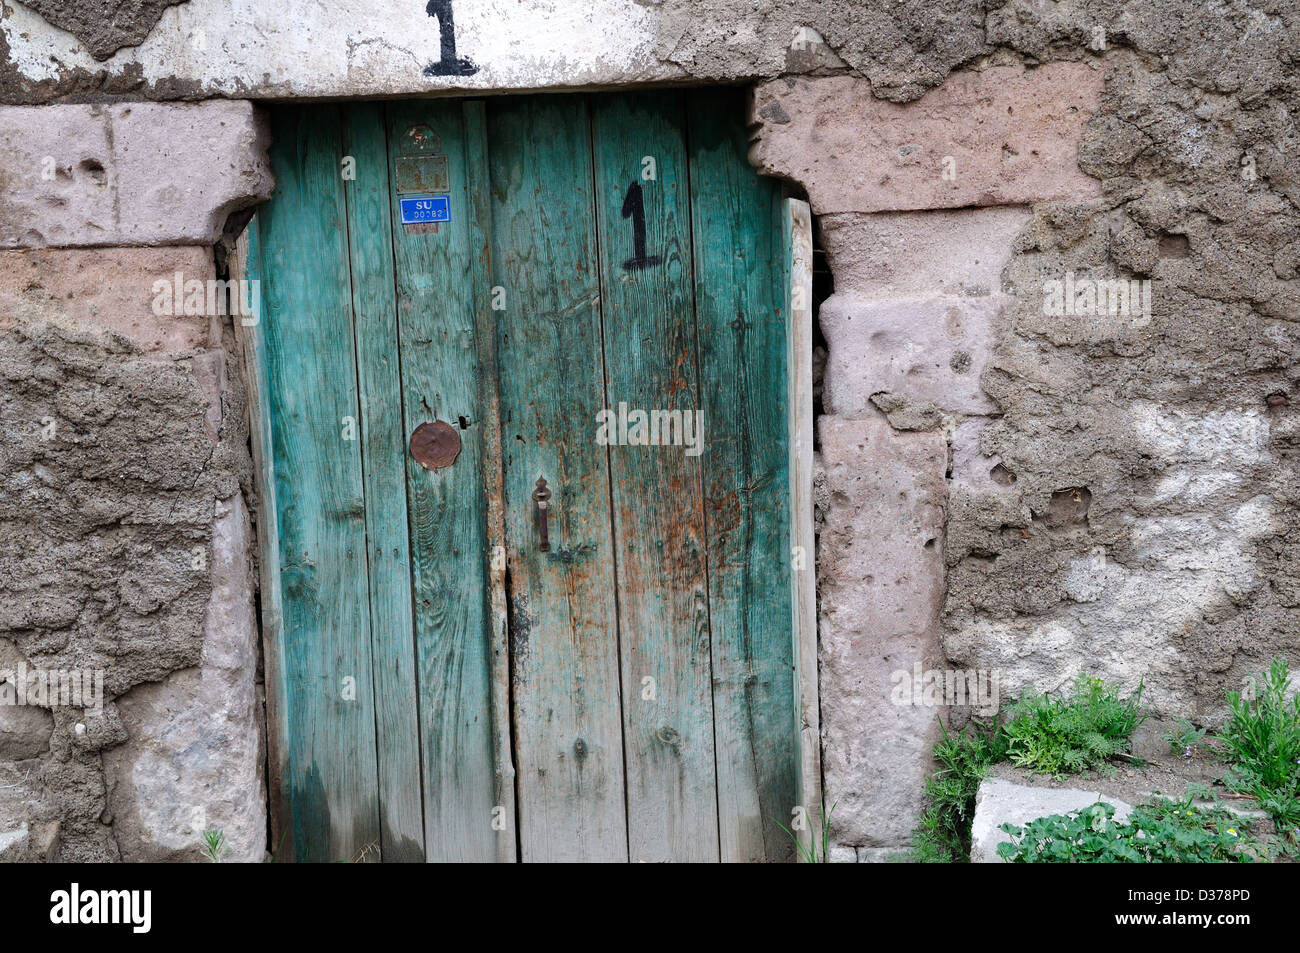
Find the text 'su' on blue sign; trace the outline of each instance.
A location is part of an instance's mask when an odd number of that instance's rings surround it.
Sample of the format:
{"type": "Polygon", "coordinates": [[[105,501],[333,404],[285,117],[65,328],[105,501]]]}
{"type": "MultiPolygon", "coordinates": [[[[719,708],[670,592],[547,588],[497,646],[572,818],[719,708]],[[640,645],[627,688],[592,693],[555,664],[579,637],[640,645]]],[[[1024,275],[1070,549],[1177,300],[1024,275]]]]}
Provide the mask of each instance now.
{"type": "Polygon", "coordinates": [[[401,224],[412,224],[450,222],[450,196],[446,194],[404,198],[400,198],[401,224]]]}

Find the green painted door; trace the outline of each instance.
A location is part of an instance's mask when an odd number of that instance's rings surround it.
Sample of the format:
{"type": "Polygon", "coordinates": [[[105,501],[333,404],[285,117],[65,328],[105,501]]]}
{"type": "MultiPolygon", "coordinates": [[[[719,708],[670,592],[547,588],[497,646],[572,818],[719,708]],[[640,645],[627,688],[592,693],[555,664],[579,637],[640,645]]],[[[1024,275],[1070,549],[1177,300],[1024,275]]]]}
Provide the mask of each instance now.
{"type": "Polygon", "coordinates": [[[262,280],[262,318],[253,334],[263,381],[262,443],[268,480],[269,594],[264,594],[274,813],[284,859],[745,861],[792,859],[788,824],[797,804],[798,742],[793,654],[787,363],[789,238],[782,190],[747,165],[742,95],[731,90],[275,108],[273,113],[276,191],[250,238],[249,272],[262,280]]]}

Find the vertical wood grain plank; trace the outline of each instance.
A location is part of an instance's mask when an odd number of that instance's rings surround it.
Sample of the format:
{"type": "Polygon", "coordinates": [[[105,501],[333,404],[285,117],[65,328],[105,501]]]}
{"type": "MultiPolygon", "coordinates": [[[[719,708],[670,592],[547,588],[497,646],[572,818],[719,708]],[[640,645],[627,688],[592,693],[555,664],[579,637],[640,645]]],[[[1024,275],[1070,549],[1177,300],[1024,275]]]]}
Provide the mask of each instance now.
{"type": "Polygon", "coordinates": [[[776,182],[760,179],[746,161],[745,127],[739,122],[719,122],[719,117],[744,115],[741,92],[711,89],[690,94],[691,195],[696,265],[696,303],[701,344],[701,398],[712,428],[705,477],[717,760],[722,859],[729,861],[790,860],[794,845],[779,825],[791,826],[791,810],[798,806],[792,620],[786,353],[788,283],[785,277],[784,209],[776,182]]]}
{"type": "Polygon", "coordinates": [[[392,195],[394,249],[406,441],[419,424],[441,420],[459,428],[463,448],[451,466],[427,471],[406,453],[406,473],[410,522],[423,771],[426,857],[431,861],[490,861],[496,858],[497,837],[491,826],[495,799],[489,618],[484,557],[487,547],[482,461],[483,426],[477,358],[475,296],[488,290],[474,288],[465,135],[461,104],[453,102],[415,102],[390,105],[388,113],[390,177],[394,177],[404,131],[416,124],[427,125],[439,139],[449,167],[451,220],[428,232],[411,233],[400,223],[397,194],[392,195]]]}
{"type": "Polygon", "coordinates": [[[288,786],[293,820],[294,856],[301,861],[347,860],[380,839],[374,713],[371,678],[365,522],[359,441],[346,438],[345,426],[359,416],[348,260],[346,214],[340,173],[340,120],[337,106],[278,110],[271,156],[277,184],[273,201],[261,212],[267,366],[280,557],[288,737],[290,741],[288,786]]]}
{"type": "MultiPolygon", "coordinates": [[[[812,485],[813,481],[812,269],[813,247],[810,207],[807,202],[789,198],[784,202],[783,231],[788,258],[785,272],[789,286],[787,348],[790,451],[790,512],[792,553],[803,557],[792,563],[793,654],[796,661],[795,686],[796,717],[799,728],[798,777],[799,802],[816,821],[822,809],[819,697],[817,675],[816,600],[812,485]]],[[[821,847],[814,843],[814,825],[798,833],[805,848],[821,847]]]]}
{"type": "MultiPolygon", "coordinates": [[[[285,781],[289,776],[290,739],[288,733],[279,564],[279,543],[276,510],[270,386],[267,375],[267,347],[265,337],[264,306],[259,292],[255,314],[250,319],[234,318],[233,325],[243,356],[243,370],[248,396],[250,439],[257,491],[253,505],[259,560],[259,585],[263,650],[268,774],[267,782],[272,853],[275,862],[292,862],[295,847],[286,832],[291,822],[291,807],[285,781]]],[[[230,263],[231,280],[244,279],[260,283],[266,280],[261,258],[261,218],[255,215],[237,241],[230,263]]]]}
{"type": "Polygon", "coordinates": [[[606,452],[595,441],[596,415],[605,404],[600,357],[599,299],[588,126],[584,98],[558,98],[496,101],[489,112],[494,274],[505,295],[505,310],[497,312],[506,513],[511,599],[511,660],[521,848],[524,861],[614,861],[627,859],[622,736],[619,711],[618,643],[606,452]],[[550,551],[541,553],[532,492],[539,475],[550,484],[550,551]]]}
{"type": "Polygon", "coordinates": [[[517,861],[515,786],[510,718],[509,641],[505,559],[506,545],[498,355],[490,290],[493,286],[491,237],[492,217],[485,104],[480,100],[464,102],[471,248],[472,252],[471,281],[475,289],[476,346],[480,370],[480,394],[487,549],[484,554],[489,591],[489,621],[492,747],[493,751],[494,803],[504,825],[495,829],[498,862],[517,861]]]}
{"type": "Polygon", "coordinates": [[[636,861],[716,861],[719,855],[706,568],[700,450],[711,452],[714,421],[706,412],[694,449],[686,445],[699,420],[697,344],[692,300],[694,288],[683,93],[659,92],[595,98],[592,118],[600,241],[605,363],[609,405],[645,414],[653,426],[655,412],[690,413],[694,425],[658,434],[659,445],[610,446],[621,646],[630,860],[636,861]],[[639,217],[644,212],[644,243],[639,217]]]}
{"type": "Polygon", "coordinates": [[[387,862],[419,862],[425,859],[417,701],[414,665],[411,583],[404,470],[405,449],[393,265],[386,132],[381,107],[371,104],[356,104],[344,108],[344,152],[355,160],[355,179],[343,182],[347,204],[355,341],[359,375],[360,429],[366,507],[374,694],[377,720],[382,859],[387,862]]]}

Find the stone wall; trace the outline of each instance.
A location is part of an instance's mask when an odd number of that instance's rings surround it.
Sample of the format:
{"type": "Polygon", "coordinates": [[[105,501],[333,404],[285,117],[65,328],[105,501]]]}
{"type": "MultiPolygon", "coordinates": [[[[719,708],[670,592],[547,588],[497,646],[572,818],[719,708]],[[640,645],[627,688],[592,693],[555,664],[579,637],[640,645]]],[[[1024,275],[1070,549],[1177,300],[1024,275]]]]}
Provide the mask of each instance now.
{"type": "Polygon", "coordinates": [[[95,722],[59,710],[0,708],[0,852],[69,858],[186,856],[201,828],[222,825],[247,859],[261,848],[256,697],[241,383],[226,324],[154,317],[140,285],[171,269],[213,275],[212,247],[268,190],[264,146],[247,99],[422,95],[724,81],[754,83],[755,164],[807,192],[835,283],[819,314],[828,348],[818,440],[822,758],[838,859],[879,859],[908,842],[940,717],[960,726],[969,706],[931,705],[898,672],[962,669],[996,673],[1001,694],[1063,687],[1081,668],[1133,687],[1143,677],[1159,723],[1182,715],[1213,725],[1225,692],[1281,652],[1300,660],[1300,548],[1294,493],[1300,298],[1300,163],[1297,148],[1299,14],[1291,6],[1161,0],[954,0],[605,0],[579,5],[509,0],[455,0],[454,49],[424,0],[360,6],[335,0],[269,5],[233,0],[156,0],[106,21],[91,3],[6,0],[0,20],[0,103],[100,103],[0,111],[0,409],[8,439],[0,466],[0,662],[104,664],[112,703],[95,722]],[[1044,285],[1071,278],[1150,281],[1149,314],[1052,314],[1044,285]],[[186,570],[196,548],[206,554],[205,570],[186,570]]]}
{"type": "Polygon", "coordinates": [[[144,104],[0,109],[0,164],[7,178],[0,232],[0,419],[0,660],[0,670],[91,672],[102,678],[102,697],[0,707],[0,859],[113,860],[196,860],[203,830],[225,831],[231,860],[261,860],[266,849],[257,633],[247,494],[251,489],[244,390],[228,317],[157,313],[155,281],[208,281],[216,277],[213,249],[230,210],[269,196],[264,137],[248,103],[174,107],[144,104]]]}
{"type": "Polygon", "coordinates": [[[1223,715],[1224,695],[1279,654],[1300,655],[1294,572],[1294,421],[1288,408],[1297,375],[1295,159],[1261,139],[1261,129],[1294,102],[1295,82],[1266,42],[1253,55],[1271,81],[1205,76],[1185,54],[1179,68],[1131,49],[1097,50],[1083,62],[1047,64],[1022,73],[990,61],[903,105],[873,100],[865,79],[778,79],[758,88],[754,161],[807,187],[835,279],[835,293],[820,309],[828,350],[820,437],[826,499],[819,557],[824,784],[841,859],[876,859],[907,842],[939,717],[960,726],[970,709],[914,692],[900,700],[891,672],[989,672],[1003,695],[1065,688],[1080,670],[1144,690],[1155,715],[1147,734],[1181,716],[1212,727],[1223,715]],[[1149,310],[1063,314],[1049,305],[1048,281],[1074,279],[1149,281],[1149,310]]]}

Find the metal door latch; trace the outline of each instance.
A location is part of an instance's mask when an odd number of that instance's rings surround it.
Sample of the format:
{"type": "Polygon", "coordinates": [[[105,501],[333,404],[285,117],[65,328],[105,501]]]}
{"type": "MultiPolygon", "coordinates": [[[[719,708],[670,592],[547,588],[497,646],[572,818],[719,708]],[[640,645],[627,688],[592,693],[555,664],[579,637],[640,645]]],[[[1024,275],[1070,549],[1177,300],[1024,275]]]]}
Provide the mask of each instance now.
{"type": "Polygon", "coordinates": [[[536,503],[538,524],[540,535],[540,544],[539,549],[544,552],[549,551],[548,518],[549,501],[552,495],[545,479],[539,477],[536,484],[536,488],[531,496],[536,503]]]}

